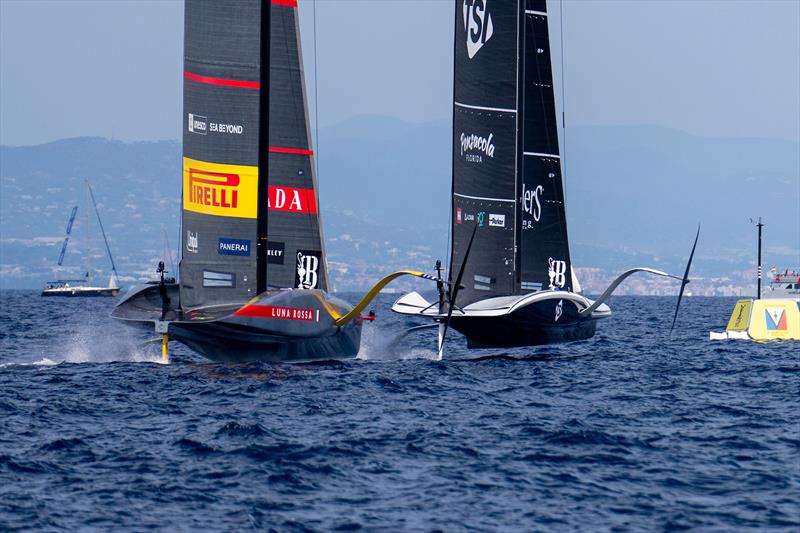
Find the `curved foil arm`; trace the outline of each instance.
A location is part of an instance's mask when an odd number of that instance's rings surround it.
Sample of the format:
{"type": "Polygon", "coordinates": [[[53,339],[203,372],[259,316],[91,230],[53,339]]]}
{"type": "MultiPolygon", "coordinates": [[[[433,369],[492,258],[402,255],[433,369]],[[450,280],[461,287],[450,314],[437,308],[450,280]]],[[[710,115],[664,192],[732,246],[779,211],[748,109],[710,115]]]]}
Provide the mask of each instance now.
{"type": "Polygon", "coordinates": [[[682,281],[683,281],[683,278],[669,274],[665,272],[653,269],[643,267],[639,267],[627,271],[618,276],[600,296],[587,308],[579,312],[579,316],[588,316],[604,302],[625,279],[633,274],[640,272],[644,272],[660,276],[668,277],[682,281]]]}
{"type": "Polygon", "coordinates": [[[352,310],[343,316],[335,320],[335,325],[340,326],[345,325],[360,314],[369,304],[376,295],[389,283],[395,279],[402,276],[408,275],[430,280],[436,281],[435,277],[429,275],[419,271],[404,270],[392,273],[380,280],[358,303],[352,310]]]}

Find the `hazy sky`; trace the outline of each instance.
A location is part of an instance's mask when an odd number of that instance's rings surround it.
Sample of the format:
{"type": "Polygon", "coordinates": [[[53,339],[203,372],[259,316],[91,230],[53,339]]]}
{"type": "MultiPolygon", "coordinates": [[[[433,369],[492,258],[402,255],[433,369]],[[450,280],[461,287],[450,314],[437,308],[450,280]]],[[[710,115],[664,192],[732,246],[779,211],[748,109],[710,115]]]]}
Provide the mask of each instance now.
{"type": "MultiPolygon", "coordinates": [[[[641,0],[637,1],[567,0],[563,5],[567,125],[608,125],[655,124],[711,136],[755,136],[800,140],[800,0],[641,0]]],[[[96,135],[127,140],[178,139],[181,125],[182,1],[90,1],[0,0],[0,144],[34,144],[71,136],[96,135]]],[[[360,114],[384,114],[414,122],[450,119],[452,92],[452,32],[454,1],[446,0],[316,0],[316,18],[320,125],[330,125],[360,114]]],[[[313,2],[301,0],[301,20],[308,81],[313,91],[313,2]]],[[[550,2],[553,48],[559,50],[560,3],[550,2]]]]}

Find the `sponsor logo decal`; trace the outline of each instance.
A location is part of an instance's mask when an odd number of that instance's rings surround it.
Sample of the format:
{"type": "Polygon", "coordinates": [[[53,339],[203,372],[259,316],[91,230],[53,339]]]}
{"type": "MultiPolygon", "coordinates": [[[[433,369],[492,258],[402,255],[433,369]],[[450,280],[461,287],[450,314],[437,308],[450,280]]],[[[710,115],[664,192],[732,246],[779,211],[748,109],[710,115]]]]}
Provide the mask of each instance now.
{"type": "Polygon", "coordinates": [[[525,183],[522,184],[522,210],[533,218],[533,220],[522,220],[522,229],[531,229],[533,226],[533,222],[539,222],[541,215],[541,208],[540,195],[542,195],[544,191],[543,186],[539,185],[532,190],[527,188],[525,183]]]}
{"type": "Polygon", "coordinates": [[[239,256],[251,256],[251,241],[247,240],[226,238],[220,238],[218,242],[218,254],[222,255],[239,256]]]}
{"type": "Polygon", "coordinates": [[[562,316],[563,310],[563,300],[559,300],[555,308],[555,320],[553,321],[557,322],[560,318],[562,316]]]}
{"type": "Polygon", "coordinates": [[[317,214],[316,196],[313,189],[302,189],[289,187],[275,186],[269,186],[268,204],[269,210],[278,211],[284,211],[298,213],[317,214]]]}
{"type": "Polygon", "coordinates": [[[195,134],[206,135],[208,130],[207,121],[207,117],[194,114],[188,112],[188,131],[195,134]]]}
{"type": "Polygon", "coordinates": [[[228,124],[217,122],[213,122],[209,124],[209,131],[216,133],[231,134],[241,135],[243,132],[243,126],[235,124],[228,124]]]}
{"type": "Polygon", "coordinates": [[[465,222],[472,221],[476,220],[475,219],[475,215],[471,214],[464,213],[464,215],[463,217],[465,222]]]}
{"type": "Polygon", "coordinates": [[[198,253],[198,232],[187,231],[186,250],[192,253],[198,253]]]}
{"type": "Polygon", "coordinates": [[[285,243],[281,242],[273,241],[267,241],[267,264],[284,264],[285,243]]]}
{"type": "Polygon", "coordinates": [[[235,287],[235,275],[231,273],[208,271],[203,271],[203,287],[216,288],[231,287],[235,287]]]}
{"type": "Polygon", "coordinates": [[[482,211],[478,213],[478,223],[479,227],[483,227],[484,226],[486,213],[483,211],[482,211]]]}
{"type": "Polygon", "coordinates": [[[487,6],[489,0],[464,0],[462,6],[462,13],[467,40],[467,51],[469,59],[472,59],[482,47],[493,35],[493,27],[492,18],[487,6]]]}
{"type": "Polygon", "coordinates": [[[488,225],[491,227],[505,227],[505,214],[495,214],[489,213],[489,220],[488,225]]]}
{"type": "Polygon", "coordinates": [[[296,258],[297,260],[296,265],[295,288],[312,289],[317,287],[319,279],[318,272],[321,260],[321,252],[317,251],[298,250],[296,258]]]}
{"type": "Polygon", "coordinates": [[[257,218],[257,201],[258,171],[257,167],[219,164],[184,158],[184,199],[183,206],[185,210],[211,215],[245,218],[257,218]]]}
{"type": "Polygon", "coordinates": [[[542,283],[536,282],[525,281],[521,281],[521,289],[524,290],[538,291],[542,289],[542,283]]]}
{"type": "Polygon", "coordinates": [[[238,316],[249,316],[285,320],[319,322],[320,315],[320,311],[312,309],[275,306],[250,305],[238,310],[234,314],[238,316]]]}
{"type": "Polygon", "coordinates": [[[564,287],[566,283],[566,261],[560,260],[555,260],[551,257],[548,261],[548,272],[550,283],[549,289],[559,288],[560,289],[564,287]]]}
{"type": "Polygon", "coordinates": [[[483,156],[494,158],[495,145],[492,143],[493,135],[491,132],[488,138],[473,134],[468,134],[461,133],[460,139],[461,145],[461,154],[467,162],[483,163],[483,156]]]}
{"type": "Polygon", "coordinates": [[[209,123],[207,117],[191,113],[188,113],[188,132],[206,136],[209,131],[213,133],[234,134],[241,135],[243,132],[243,126],[236,124],[228,124],[217,122],[213,122],[209,123]]]}
{"type": "Polygon", "coordinates": [[[462,224],[462,210],[461,208],[457,208],[456,210],[457,218],[456,217],[457,224],[462,224]]]}
{"type": "Polygon", "coordinates": [[[787,318],[784,308],[767,307],[765,310],[766,330],[777,331],[787,331],[787,318]]]}

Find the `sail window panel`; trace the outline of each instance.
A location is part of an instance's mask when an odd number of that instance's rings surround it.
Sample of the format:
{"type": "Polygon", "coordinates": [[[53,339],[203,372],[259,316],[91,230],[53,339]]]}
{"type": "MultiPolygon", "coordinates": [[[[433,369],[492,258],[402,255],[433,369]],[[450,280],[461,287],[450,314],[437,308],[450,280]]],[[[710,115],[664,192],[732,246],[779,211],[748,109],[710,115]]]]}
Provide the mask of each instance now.
{"type": "Polygon", "coordinates": [[[270,65],[271,69],[299,69],[299,47],[297,39],[298,29],[296,25],[296,10],[290,9],[283,9],[279,6],[272,5],[271,18],[270,65]]]}
{"type": "Polygon", "coordinates": [[[453,232],[453,252],[450,270],[453,280],[461,267],[474,227],[478,226],[465,269],[462,283],[465,287],[459,291],[457,305],[464,306],[488,297],[506,295],[514,293],[514,203],[477,200],[455,196],[453,200],[454,209],[453,232]]]}
{"type": "Polygon", "coordinates": [[[553,85],[547,19],[543,17],[527,15],[525,25],[523,100],[523,151],[559,155],[556,111],[553,85]]]}
{"type": "Polygon", "coordinates": [[[515,198],[517,150],[516,114],[492,112],[467,109],[456,106],[454,110],[453,171],[453,192],[469,196],[511,200],[515,198]]]}
{"type": "Polygon", "coordinates": [[[256,259],[254,250],[256,230],[256,220],[214,216],[184,211],[183,217],[182,236],[183,247],[180,268],[182,286],[186,287],[181,296],[181,306],[189,309],[208,305],[215,305],[247,300],[255,296],[256,259]],[[241,250],[250,250],[249,256],[242,252],[238,255],[227,255],[220,252],[220,239],[239,242],[241,250]],[[203,272],[219,272],[236,273],[232,284],[208,282],[203,272]]]}
{"type": "Polygon", "coordinates": [[[271,69],[270,117],[269,142],[271,146],[304,150],[310,149],[308,131],[308,125],[302,76],[299,70],[277,69],[271,69]]]}
{"type": "MultiPolygon", "coordinates": [[[[269,153],[270,185],[273,186],[299,188],[311,191],[313,189],[312,172],[312,157],[304,154],[282,153],[269,153]]],[[[302,211],[306,211],[304,204],[302,211]]]]}
{"type": "Polygon", "coordinates": [[[185,22],[184,51],[186,66],[205,69],[198,73],[222,78],[258,80],[258,70],[260,62],[260,32],[261,0],[227,0],[223,1],[185,0],[185,22]]]}
{"type": "Polygon", "coordinates": [[[455,5],[455,101],[467,105],[510,110],[517,110],[517,76],[518,2],[487,2],[483,0],[472,0],[462,1],[456,0],[455,5]]]}
{"type": "Polygon", "coordinates": [[[520,274],[521,290],[525,292],[539,286],[545,289],[554,288],[565,290],[572,290],[571,265],[567,234],[566,217],[559,159],[537,156],[524,156],[520,208],[520,274]]]}
{"type": "Polygon", "coordinates": [[[254,89],[235,88],[198,83],[188,80],[184,84],[183,143],[184,155],[193,159],[217,163],[258,166],[259,137],[258,124],[259,91],[254,89]]]}
{"type": "Polygon", "coordinates": [[[296,9],[290,9],[280,6],[273,6],[271,23],[272,29],[270,57],[270,125],[269,137],[271,146],[306,150],[310,149],[308,130],[307,106],[301,60],[299,52],[296,9]]]}

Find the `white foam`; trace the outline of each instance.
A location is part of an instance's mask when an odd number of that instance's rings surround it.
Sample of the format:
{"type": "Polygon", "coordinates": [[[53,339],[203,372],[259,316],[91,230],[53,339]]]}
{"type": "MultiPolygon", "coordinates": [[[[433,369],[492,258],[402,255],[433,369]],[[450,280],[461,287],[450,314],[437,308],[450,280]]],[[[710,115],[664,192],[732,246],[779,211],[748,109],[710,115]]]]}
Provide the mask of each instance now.
{"type": "Polygon", "coordinates": [[[30,362],[12,362],[4,363],[0,364],[0,369],[5,368],[22,368],[27,367],[52,366],[57,365],[60,363],[45,357],[38,361],[30,362]]]}
{"type": "Polygon", "coordinates": [[[380,361],[387,361],[417,359],[436,359],[437,354],[435,350],[436,337],[425,331],[415,332],[398,340],[398,331],[393,328],[382,328],[377,322],[362,326],[361,346],[357,358],[361,360],[380,361]],[[431,348],[409,348],[408,344],[417,336],[427,334],[431,339],[431,348]]]}

